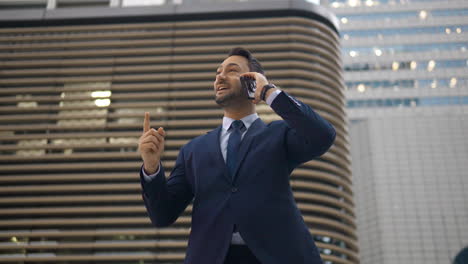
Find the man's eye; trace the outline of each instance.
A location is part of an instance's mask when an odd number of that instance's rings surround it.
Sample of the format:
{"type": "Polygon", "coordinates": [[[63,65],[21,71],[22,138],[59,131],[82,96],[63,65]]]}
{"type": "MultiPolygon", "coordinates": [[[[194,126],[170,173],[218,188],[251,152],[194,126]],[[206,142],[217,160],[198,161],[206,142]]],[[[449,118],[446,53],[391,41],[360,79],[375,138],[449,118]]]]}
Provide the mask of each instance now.
{"type": "Polygon", "coordinates": [[[217,75],[219,75],[221,73],[217,71],[216,74],[217,75]]]}
{"type": "Polygon", "coordinates": [[[235,69],[231,69],[230,72],[237,72],[237,70],[235,69]]]}

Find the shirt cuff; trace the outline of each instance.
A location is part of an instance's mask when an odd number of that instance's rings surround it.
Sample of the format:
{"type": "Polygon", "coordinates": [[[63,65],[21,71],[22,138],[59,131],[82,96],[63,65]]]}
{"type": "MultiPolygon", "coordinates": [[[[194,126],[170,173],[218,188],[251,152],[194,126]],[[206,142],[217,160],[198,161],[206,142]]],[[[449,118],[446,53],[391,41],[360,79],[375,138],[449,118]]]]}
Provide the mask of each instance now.
{"type": "Polygon", "coordinates": [[[157,174],[159,174],[161,165],[161,162],[158,167],[158,169],[154,174],[148,175],[145,171],[143,166],[141,167],[143,168],[141,168],[144,179],[148,182],[149,182],[156,177],[157,174]]]}
{"type": "Polygon", "coordinates": [[[274,100],[282,91],[277,88],[277,89],[268,96],[266,100],[266,103],[270,106],[274,100]]]}

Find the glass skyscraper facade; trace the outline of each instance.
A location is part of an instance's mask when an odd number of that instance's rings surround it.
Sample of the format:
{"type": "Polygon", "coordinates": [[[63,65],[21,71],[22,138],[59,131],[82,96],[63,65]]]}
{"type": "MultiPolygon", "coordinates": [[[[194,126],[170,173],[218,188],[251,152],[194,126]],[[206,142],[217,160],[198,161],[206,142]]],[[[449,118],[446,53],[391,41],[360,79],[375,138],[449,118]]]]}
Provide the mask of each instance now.
{"type": "Polygon", "coordinates": [[[468,245],[468,164],[468,1],[404,0],[357,0],[337,1],[331,0],[323,3],[339,17],[346,87],[347,113],[350,120],[350,132],[353,175],[361,264],[378,263],[383,264],[398,263],[451,263],[459,251],[468,245]]]}

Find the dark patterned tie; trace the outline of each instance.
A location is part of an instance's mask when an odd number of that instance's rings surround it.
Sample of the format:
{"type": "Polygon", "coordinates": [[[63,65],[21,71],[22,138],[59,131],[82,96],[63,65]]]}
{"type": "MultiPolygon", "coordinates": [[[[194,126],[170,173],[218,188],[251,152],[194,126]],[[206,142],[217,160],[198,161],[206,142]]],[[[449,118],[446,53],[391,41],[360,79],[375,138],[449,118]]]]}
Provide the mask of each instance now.
{"type": "Polygon", "coordinates": [[[239,147],[240,146],[242,131],[244,127],[243,121],[239,120],[235,120],[231,125],[230,129],[232,130],[230,135],[229,137],[227,149],[227,164],[229,172],[232,178],[233,176],[234,178],[235,168],[237,163],[239,147]]]}

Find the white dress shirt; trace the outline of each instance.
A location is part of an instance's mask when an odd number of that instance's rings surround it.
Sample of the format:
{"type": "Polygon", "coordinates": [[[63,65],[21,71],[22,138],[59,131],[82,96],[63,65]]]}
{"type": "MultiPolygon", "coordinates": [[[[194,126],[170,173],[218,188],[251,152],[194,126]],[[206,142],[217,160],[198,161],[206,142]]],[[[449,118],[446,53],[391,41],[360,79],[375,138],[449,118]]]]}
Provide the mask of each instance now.
{"type": "MultiPolygon", "coordinates": [[[[222,128],[220,136],[220,146],[223,158],[226,163],[228,140],[232,130],[228,130],[235,119],[230,118],[225,116],[223,120],[222,128]]],[[[253,113],[241,119],[244,124],[246,128],[240,137],[242,141],[243,137],[253,123],[258,117],[258,113],[253,113]]],[[[232,237],[231,244],[245,244],[245,243],[241,236],[239,232],[235,232],[232,237]]],[[[281,91],[278,89],[271,93],[266,100],[266,104],[270,105],[281,91]]],[[[142,166],[142,172],[145,180],[148,182],[159,173],[159,165],[157,172],[151,175],[147,175],[142,166]]]]}

